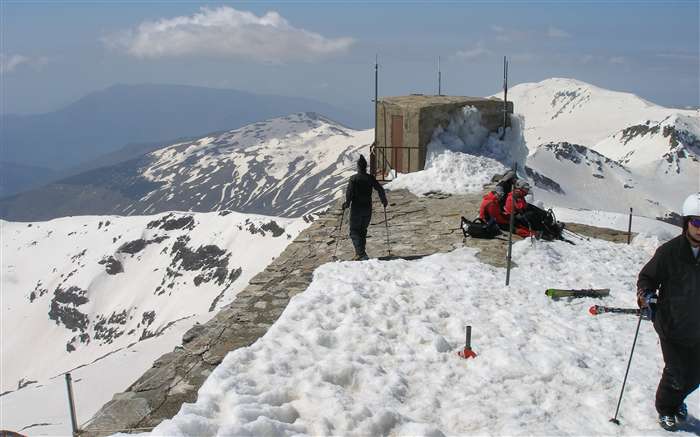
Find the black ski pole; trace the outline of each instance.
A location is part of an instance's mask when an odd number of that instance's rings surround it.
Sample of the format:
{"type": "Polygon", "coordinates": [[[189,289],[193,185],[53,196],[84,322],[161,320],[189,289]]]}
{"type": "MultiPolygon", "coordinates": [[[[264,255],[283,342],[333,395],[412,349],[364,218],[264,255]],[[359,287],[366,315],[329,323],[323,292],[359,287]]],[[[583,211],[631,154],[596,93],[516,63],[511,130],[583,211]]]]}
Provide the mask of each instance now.
{"type": "Polygon", "coordinates": [[[386,210],[386,206],[384,206],[385,223],[386,231],[387,242],[388,256],[391,256],[391,251],[390,247],[389,234],[388,223],[386,210]]]}
{"type": "MultiPolygon", "coordinates": [[[[512,244],[513,246],[512,236],[514,232],[515,201],[515,197],[514,193],[515,187],[515,180],[511,188],[511,212],[509,220],[509,235],[508,240],[507,263],[507,267],[505,285],[509,286],[510,279],[510,275],[512,256],[512,244]]],[[[517,181],[517,163],[516,163],[513,170],[517,181]]]]}
{"type": "Polygon", "coordinates": [[[341,213],[341,219],[336,237],[336,243],[332,260],[336,260],[337,258],[336,254],[337,254],[338,245],[340,240],[342,230],[342,226],[344,219],[344,213],[345,209],[343,206],[341,213]]]}
{"type": "Polygon", "coordinates": [[[621,424],[617,418],[625,386],[633,355],[640,327],[644,312],[640,310],[640,314],[639,316],[633,343],[627,367],[622,386],[614,417],[609,420],[619,426],[621,424]]]}

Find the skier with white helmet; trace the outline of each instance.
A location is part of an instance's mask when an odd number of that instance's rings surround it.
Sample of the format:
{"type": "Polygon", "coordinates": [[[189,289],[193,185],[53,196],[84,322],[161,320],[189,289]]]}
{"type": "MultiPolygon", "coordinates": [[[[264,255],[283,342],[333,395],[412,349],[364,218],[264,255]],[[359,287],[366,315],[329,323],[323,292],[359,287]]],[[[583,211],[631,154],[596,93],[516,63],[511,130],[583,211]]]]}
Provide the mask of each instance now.
{"type": "Polygon", "coordinates": [[[637,285],[638,305],[650,315],[659,338],[664,362],[664,368],[656,393],[655,405],[659,416],[659,424],[666,430],[673,431],[677,429],[679,423],[684,422],[688,417],[687,407],[683,400],[700,385],[700,192],[688,196],[683,205],[683,233],[659,247],[650,261],[644,266],[639,275],[637,285]]]}

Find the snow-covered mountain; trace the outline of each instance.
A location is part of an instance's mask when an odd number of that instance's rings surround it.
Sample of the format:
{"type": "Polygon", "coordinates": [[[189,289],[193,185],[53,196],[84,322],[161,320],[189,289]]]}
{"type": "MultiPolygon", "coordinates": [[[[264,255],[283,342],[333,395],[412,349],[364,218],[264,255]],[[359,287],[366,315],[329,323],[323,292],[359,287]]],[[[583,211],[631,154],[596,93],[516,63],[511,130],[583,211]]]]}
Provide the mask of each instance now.
{"type": "Polygon", "coordinates": [[[120,215],[153,214],[169,211],[192,211],[203,212],[223,210],[287,217],[297,217],[328,206],[348,176],[355,171],[355,162],[360,153],[368,154],[373,135],[373,130],[355,131],[314,113],[298,113],[248,125],[238,129],[212,135],[193,141],[170,145],[128,162],[87,172],[17,196],[0,201],[0,216],[12,220],[42,220],[71,215],[116,214],[120,215]]]}
{"type": "MultiPolygon", "coordinates": [[[[52,379],[63,372],[99,361],[112,354],[139,350],[139,360],[125,359],[121,370],[110,375],[110,386],[121,391],[149,367],[154,359],[173,348],[184,331],[196,323],[208,320],[223,306],[231,302],[252,276],[264,269],[307,224],[304,220],[267,217],[222,211],[218,213],[168,213],[152,216],[119,217],[115,216],[71,217],[36,223],[0,222],[2,233],[2,329],[0,345],[3,416],[16,397],[32,391],[36,401],[47,394],[35,387],[48,386],[52,379]]],[[[80,382],[87,391],[102,391],[99,373],[93,380],[80,382]]],[[[113,392],[104,393],[104,403],[113,392]]],[[[99,404],[82,408],[99,408],[99,404]]]]}
{"type": "Polygon", "coordinates": [[[326,206],[340,187],[355,170],[355,161],[361,152],[367,154],[373,131],[353,131],[317,114],[303,113],[252,124],[217,136],[207,137],[194,142],[173,145],[152,153],[152,162],[141,170],[144,178],[158,187],[145,193],[137,203],[122,206],[125,213],[148,212],[187,205],[195,209],[215,210],[224,209],[290,217],[297,217],[326,206]]]}
{"type": "Polygon", "coordinates": [[[683,110],[659,106],[631,94],[607,90],[573,79],[552,78],[538,83],[518,84],[509,91],[509,98],[515,102],[515,110],[524,120],[523,134],[530,153],[526,164],[539,187],[545,190],[537,193],[539,198],[557,205],[622,212],[633,207],[637,213],[650,217],[668,217],[678,213],[683,199],[692,191],[700,188],[700,117],[697,110],[683,110]]]}
{"type": "Polygon", "coordinates": [[[564,142],[541,145],[527,160],[526,173],[535,186],[533,191],[535,201],[543,201],[545,205],[554,205],[582,209],[624,212],[633,207],[635,214],[653,218],[665,218],[672,219],[678,213],[683,200],[694,188],[694,179],[697,180],[697,171],[685,170],[680,174],[654,175],[648,176],[638,169],[630,168],[595,151],[580,145],[564,142]]]}
{"type": "MultiPolygon", "coordinates": [[[[535,83],[524,83],[513,86],[508,92],[508,98],[514,102],[514,112],[524,115],[525,121],[524,135],[529,148],[533,150],[541,144],[564,141],[582,145],[597,150],[595,146],[609,137],[630,127],[647,123],[659,123],[671,116],[676,115],[691,117],[698,117],[698,111],[666,108],[647,101],[633,94],[608,90],[578,80],[565,78],[554,78],[535,83]]],[[[502,93],[494,95],[502,98],[502,93]]]]}

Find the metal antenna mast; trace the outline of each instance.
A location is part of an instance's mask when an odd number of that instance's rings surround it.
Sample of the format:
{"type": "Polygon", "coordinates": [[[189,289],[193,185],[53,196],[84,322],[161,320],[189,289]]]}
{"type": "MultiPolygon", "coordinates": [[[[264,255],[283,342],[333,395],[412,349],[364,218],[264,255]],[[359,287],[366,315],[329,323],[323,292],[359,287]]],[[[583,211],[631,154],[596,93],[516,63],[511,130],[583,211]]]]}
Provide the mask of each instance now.
{"type": "Polygon", "coordinates": [[[504,95],[503,118],[503,129],[499,140],[503,140],[505,136],[508,118],[507,98],[508,80],[508,61],[505,55],[504,58],[504,70],[503,83],[504,95]]]}
{"type": "Polygon", "coordinates": [[[440,56],[438,56],[438,96],[441,96],[441,77],[440,60],[440,56]]]}

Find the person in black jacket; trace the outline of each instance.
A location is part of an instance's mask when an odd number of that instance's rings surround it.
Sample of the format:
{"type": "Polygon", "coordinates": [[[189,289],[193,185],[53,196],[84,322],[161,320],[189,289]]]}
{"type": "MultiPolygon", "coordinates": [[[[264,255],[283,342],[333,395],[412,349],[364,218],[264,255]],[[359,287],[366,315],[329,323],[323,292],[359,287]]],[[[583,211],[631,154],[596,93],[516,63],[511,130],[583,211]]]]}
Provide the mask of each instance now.
{"type": "Polygon", "coordinates": [[[657,389],[655,406],[659,415],[659,423],[665,429],[671,431],[677,429],[677,425],[687,419],[687,407],[684,402],[685,398],[699,386],[700,382],[700,192],[688,197],[683,206],[683,233],[659,247],[650,261],[644,266],[639,275],[637,285],[638,306],[648,312],[653,320],[655,329],[658,334],[665,366],[657,389]]]}
{"type": "Polygon", "coordinates": [[[361,155],[357,162],[357,168],[358,172],[350,178],[346,191],[346,199],[342,206],[344,210],[349,207],[351,208],[350,217],[350,235],[356,254],[354,260],[364,260],[368,259],[365,248],[366,244],[367,229],[371,221],[372,207],[372,190],[375,189],[378,193],[382,204],[385,208],[388,203],[384,189],[378,182],[374,176],[367,173],[367,162],[363,155],[361,155]]]}

